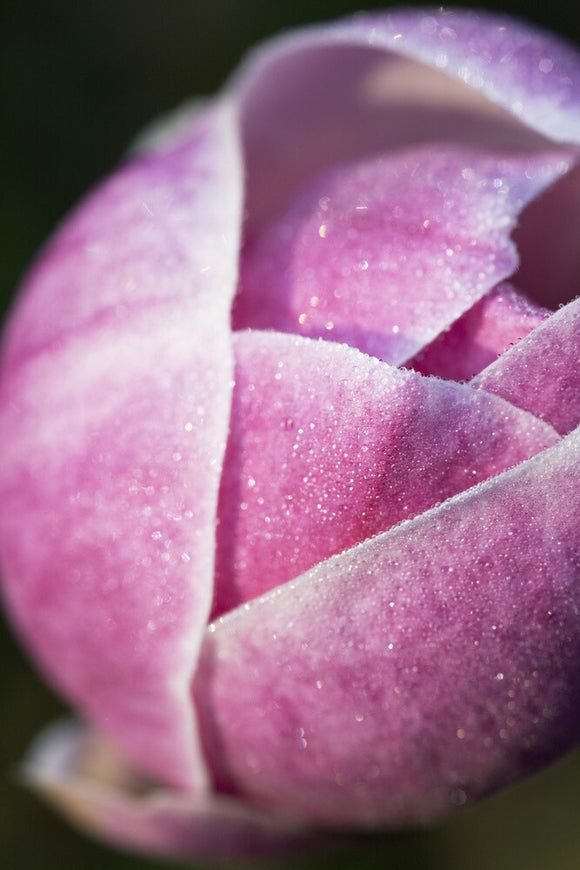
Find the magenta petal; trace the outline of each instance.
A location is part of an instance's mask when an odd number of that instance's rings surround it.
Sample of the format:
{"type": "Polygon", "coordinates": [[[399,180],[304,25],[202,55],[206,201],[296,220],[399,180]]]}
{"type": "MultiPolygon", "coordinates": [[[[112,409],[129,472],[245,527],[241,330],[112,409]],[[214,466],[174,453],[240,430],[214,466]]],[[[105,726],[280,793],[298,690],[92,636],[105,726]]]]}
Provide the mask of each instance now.
{"type": "Polygon", "coordinates": [[[119,846],[154,855],[222,861],[288,856],[308,847],[310,853],[323,838],[309,832],[297,823],[259,810],[230,797],[208,793],[194,797],[145,782],[99,736],[86,731],[74,723],[60,723],[39,738],[26,763],[24,773],[27,783],[60,808],[71,821],[91,834],[119,846]]]}
{"type": "Polygon", "coordinates": [[[510,236],[522,207],[569,168],[571,159],[559,153],[509,157],[450,147],[432,146],[357,163],[318,177],[301,191],[292,205],[247,238],[241,265],[241,285],[234,310],[234,328],[273,329],[346,343],[390,363],[399,364],[413,356],[515,269],[519,260],[510,236]]]}
{"type": "Polygon", "coordinates": [[[233,367],[229,313],[236,278],[241,177],[229,112],[209,115],[193,140],[165,158],[151,157],[130,167],[94,196],[57,239],[29,283],[27,294],[9,330],[1,391],[0,551],[7,599],[25,641],[69,699],[117,743],[135,763],[175,785],[199,787],[206,780],[187,691],[212,599],[215,517],[219,481],[228,428],[233,367]]]}
{"type": "Polygon", "coordinates": [[[7,598],[17,623],[29,646],[70,699],[118,743],[133,761],[167,781],[182,785],[203,780],[203,764],[195,758],[195,736],[188,687],[212,597],[215,509],[229,414],[230,348],[227,335],[212,334],[211,342],[195,327],[195,311],[183,304],[164,306],[161,330],[157,311],[145,309],[122,330],[103,329],[70,341],[61,353],[44,354],[18,369],[3,385],[1,419],[3,467],[0,483],[0,541],[7,598]]]}
{"type": "Polygon", "coordinates": [[[577,483],[580,436],[580,429],[563,441],[513,469],[380,536],[317,566],[313,571],[218,620],[207,632],[195,691],[207,750],[222,782],[263,804],[332,825],[418,822],[436,817],[528,773],[567,749],[576,740],[580,723],[580,639],[577,528],[580,493],[577,483]]]}
{"type": "Polygon", "coordinates": [[[518,293],[507,283],[493,289],[437,338],[406,364],[425,375],[432,375],[455,380],[468,380],[492,363],[511,346],[543,322],[550,312],[534,305],[525,297],[518,293]]]}
{"type": "Polygon", "coordinates": [[[348,347],[273,333],[250,333],[236,335],[236,381],[229,438],[220,490],[214,613],[221,613],[303,573],[322,560],[411,517],[554,444],[559,439],[552,428],[505,403],[462,386],[391,367],[348,347]]]}
{"type": "Polygon", "coordinates": [[[470,384],[500,396],[517,406],[530,412],[549,423],[561,434],[566,434],[580,423],[580,299],[576,299],[558,311],[473,379],[470,384]]]}

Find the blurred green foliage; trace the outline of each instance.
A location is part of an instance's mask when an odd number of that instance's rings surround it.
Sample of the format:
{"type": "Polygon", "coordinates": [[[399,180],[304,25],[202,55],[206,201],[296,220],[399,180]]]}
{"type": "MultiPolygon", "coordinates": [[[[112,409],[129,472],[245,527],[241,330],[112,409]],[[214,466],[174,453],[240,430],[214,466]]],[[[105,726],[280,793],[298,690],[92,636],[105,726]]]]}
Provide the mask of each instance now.
{"type": "MultiPolygon", "coordinates": [[[[356,11],[357,5],[344,0],[119,0],[113,4],[96,0],[3,0],[0,6],[1,124],[0,296],[5,307],[24,268],[53,226],[95,180],[109,171],[143,124],[193,95],[214,92],[251,44],[281,29],[356,11]]],[[[435,830],[346,839],[342,853],[304,865],[304,869],[363,870],[384,866],[392,870],[579,870],[580,858],[580,753],[576,753],[532,780],[502,794],[435,830]]],[[[27,664],[6,628],[0,636],[0,854],[8,870],[85,868],[91,870],[153,869],[174,866],[119,854],[79,836],[17,784],[17,762],[41,727],[64,710],[27,664]]],[[[569,4],[555,0],[505,3],[482,2],[475,5],[519,14],[580,44],[580,13],[571,14],[569,4]]],[[[380,8],[381,3],[365,3],[366,8],[380,8]]]]}

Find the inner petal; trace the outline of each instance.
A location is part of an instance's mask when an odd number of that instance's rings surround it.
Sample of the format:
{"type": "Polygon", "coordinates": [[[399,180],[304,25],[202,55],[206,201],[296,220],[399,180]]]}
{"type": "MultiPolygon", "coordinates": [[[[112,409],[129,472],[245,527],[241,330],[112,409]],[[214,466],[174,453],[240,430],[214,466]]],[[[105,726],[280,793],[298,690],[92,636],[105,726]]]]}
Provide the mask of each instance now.
{"type": "Polygon", "coordinates": [[[511,346],[535,329],[550,315],[549,311],[535,305],[506,282],[492,290],[410,361],[406,365],[426,375],[433,375],[454,380],[468,380],[492,363],[511,346]]]}
{"type": "Polygon", "coordinates": [[[538,155],[501,156],[460,148],[431,146],[361,161],[323,175],[308,184],[279,215],[248,234],[242,256],[240,284],[233,311],[233,328],[272,329],[347,343],[381,359],[397,365],[407,361],[518,267],[518,256],[510,235],[523,206],[568,169],[572,160],[561,152],[538,155]]]}
{"type": "Polygon", "coordinates": [[[580,423],[580,297],[560,309],[529,334],[481,372],[469,384],[500,396],[516,406],[524,409],[550,424],[555,430],[564,435],[572,431],[580,423]]]}
{"type": "Polygon", "coordinates": [[[397,369],[345,346],[278,334],[252,332],[235,335],[236,377],[230,433],[219,495],[214,616],[286,582],[331,555],[344,550],[517,463],[558,440],[553,428],[483,391],[397,369]]]}

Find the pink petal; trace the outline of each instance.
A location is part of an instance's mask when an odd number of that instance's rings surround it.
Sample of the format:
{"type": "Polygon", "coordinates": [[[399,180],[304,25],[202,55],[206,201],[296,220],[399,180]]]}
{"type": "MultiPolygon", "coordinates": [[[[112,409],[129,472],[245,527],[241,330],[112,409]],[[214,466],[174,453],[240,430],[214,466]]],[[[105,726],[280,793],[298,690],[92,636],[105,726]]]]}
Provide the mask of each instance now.
{"type": "Polygon", "coordinates": [[[424,142],[453,142],[493,150],[544,150],[548,141],[580,142],[580,66],[576,52],[558,39],[509,18],[436,9],[363,15],[285,35],[257,50],[235,83],[239,89],[248,174],[248,207],[250,224],[262,221],[306,179],[335,165],[424,142]]]}
{"type": "Polygon", "coordinates": [[[576,297],[580,287],[580,259],[578,255],[578,239],[580,235],[580,168],[577,164],[572,171],[567,174],[526,207],[521,214],[513,238],[520,256],[520,265],[512,280],[515,286],[537,302],[554,310],[576,297]]]}
{"type": "Polygon", "coordinates": [[[206,748],[219,781],[260,804],[332,825],[418,822],[437,817],[527,773],[566,750],[576,739],[580,725],[579,670],[580,639],[577,528],[580,493],[577,483],[580,436],[580,431],[513,469],[388,532],[319,565],[310,573],[221,618],[208,629],[195,690],[206,748]]]}
{"type": "Polygon", "coordinates": [[[202,787],[205,779],[188,692],[201,635],[206,624],[212,597],[215,519],[219,481],[229,419],[233,365],[228,309],[235,285],[241,178],[235,160],[235,136],[218,115],[212,138],[230,136],[215,153],[214,173],[208,171],[213,152],[198,151],[197,137],[189,152],[129,168],[93,199],[63,235],[29,285],[27,296],[11,326],[1,392],[0,552],[8,601],[23,637],[59,687],[139,765],[174,785],[202,787]],[[151,215],[145,205],[154,200],[167,206],[151,215]]]}
{"type": "Polygon", "coordinates": [[[566,434],[580,423],[580,298],[561,309],[474,378],[470,384],[502,397],[514,405],[530,412],[549,423],[561,434],[566,434]]]}
{"type": "Polygon", "coordinates": [[[247,238],[241,265],[241,284],[234,310],[234,328],[272,329],[344,342],[391,363],[400,364],[418,352],[516,268],[518,260],[510,235],[518,212],[536,195],[569,168],[571,162],[560,153],[507,157],[451,147],[430,147],[367,160],[319,177],[300,192],[292,205],[247,238]]]}
{"type": "Polygon", "coordinates": [[[39,739],[26,763],[25,774],[27,783],[60,808],[73,823],[90,833],[123,848],[130,848],[147,854],[216,861],[225,861],[294,855],[307,847],[309,854],[324,842],[323,836],[311,834],[298,823],[259,810],[227,796],[208,794],[196,797],[170,791],[144,781],[97,735],[88,733],[72,722],[55,725],[39,739]]]}
{"type": "Polygon", "coordinates": [[[441,8],[437,10],[396,11],[392,14],[363,16],[353,25],[363,38],[373,36],[373,44],[391,48],[460,80],[553,141],[580,142],[580,63],[577,50],[559,38],[518,20],[478,11],[450,10],[441,8]]]}
{"type": "Polygon", "coordinates": [[[220,490],[214,614],[219,614],[297,576],[333,554],[338,553],[531,456],[559,440],[553,429],[501,401],[477,401],[471,388],[430,378],[383,364],[348,347],[272,333],[253,333],[236,335],[236,381],[229,438],[220,490]]]}
{"type": "Polygon", "coordinates": [[[415,357],[406,364],[421,373],[459,381],[469,379],[493,362],[512,345],[540,325],[551,312],[537,307],[506,283],[492,290],[415,357]]]}

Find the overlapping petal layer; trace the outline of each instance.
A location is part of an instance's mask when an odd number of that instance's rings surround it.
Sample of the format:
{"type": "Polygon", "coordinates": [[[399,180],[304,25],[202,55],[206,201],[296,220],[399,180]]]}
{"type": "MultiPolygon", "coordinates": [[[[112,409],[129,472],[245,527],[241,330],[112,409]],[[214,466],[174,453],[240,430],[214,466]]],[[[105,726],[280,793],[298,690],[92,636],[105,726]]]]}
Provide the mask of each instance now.
{"type": "Polygon", "coordinates": [[[580,424],[580,299],[576,299],[547,319],[532,332],[487,367],[471,381],[472,385],[501,396],[517,406],[529,411],[549,423],[562,434],[566,434],[580,424]]]}
{"type": "Polygon", "coordinates": [[[416,356],[406,364],[421,373],[458,381],[468,380],[492,363],[510,347],[542,323],[552,313],[535,305],[528,299],[515,291],[509,283],[499,285],[487,294],[416,356]]]}
{"type": "Polygon", "coordinates": [[[220,489],[214,613],[221,613],[299,575],[321,561],[411,517],[554,444],[559,438],[551,427],[482,391],[395,368],[348,347],[276,333],[236,334],[236,380],[228,445],[220,489]]]}
{"type": "Polygon", "coordinates": [[[250,222],[261,220],[316,173],[345,162],[425,142],[444,141],[498,150],[543,151],[550,142],[580,142],[580,65],[577,54],[563,42],[522,23],[482,14],[441,10],[395,10],[388,14],[361,15],[333,24],[314,27],[274,40],[256,52],[235,82],[239,93],[248,172],[247,198],[250,222]]]}
{"type": "Polygon", "coordinates": [[[0,497],[1,554],[8,599],[20,630],[49,673],[80,709],[108,733],[136,763],[177,786],[204,784],[204,767],[198,753],[188,688],[212,598],[215,510],[229,417],[233,366],[228,309],[234,291],[240,204],[240,176],[232,128],[218,115],[212,133],[220,143],[212,176],[208,169],[209,156],[196,137],[174,157],[151,158],[146,172],[141,164],[104,188],[66,228],[29,285],[29,292],[10,330],[3,377],[0,426],[3,463],[0,497]],[[223,187],[220,203],[214,202],[216,173],[223,187]],[[146,206],[157,199],[165,205],[159,213],[146,206]]]}
{"type": "Polygon", "coordinates": [[[577,522],[580,495],[577,482],[580,436],[578,430],[562,442],[509,471],[392,530],[323,563],[304,576],[221,618],[208,629],[196,683],[196,695],[207,751],[223,783],[266,806],[280,808],[330,825],[413,822],[432,818],[510,781],[565,750],[576,740],[580,723],[580,639],[577,522]]]}
{"type": "Polygon", "coordinates": [[[514,273],[519,259],[510,237],[517,215],[533,197],[570,169],[574,158],[560,152],[512,158],[472,150],[432,146],[358,163],[315,178],[279,216],[247,238],[241,265],[241,285],[234,308],[234,328],[272,329],[345,342],[392,364],[401,364],[413,356],[502,280],[514,273]]]}
{"type": "Polygon", "coordinates": [[[65,224],[33,273],[7,333],[0,391],[0,551],[9,605],[29,646],[64,692],[122,754],[121,782],[98,786],[101,771],[83,768],[86,737],[56,737],[37,760],[36,781],[118,843],[220,858],[254,854],[295,837],[278,812],[329,826],[409,823],[434,818],[532,770],[572,745],[579,730],[578,442],[577,301],[551,316],[521,310],[518,296],[500,283],[517,269],[517,249],[546,251],[545,239],[563,239],[552,285],[547,286],[545,252],[512,276],[514,288],[556,308],[578,285],[576,247],[580,128],[580,62],[563,44],[507,20],[443,11],[366,16],[283,38],[254,56],[223,98],[116,175],[65,224]],[[475,379],[463,386],[398,370],[360,351],[446,377],[475,379]],[[147,783],[122,780],[132,764],[166,784],[163,792],[147,783]],[[237,305],[230,323],[242,229],[245,234],[237,305]],[[564,213],[565,233],[542,227],[564,213]],[[213,593],[216,621],[207,629],[213,593]]]}

